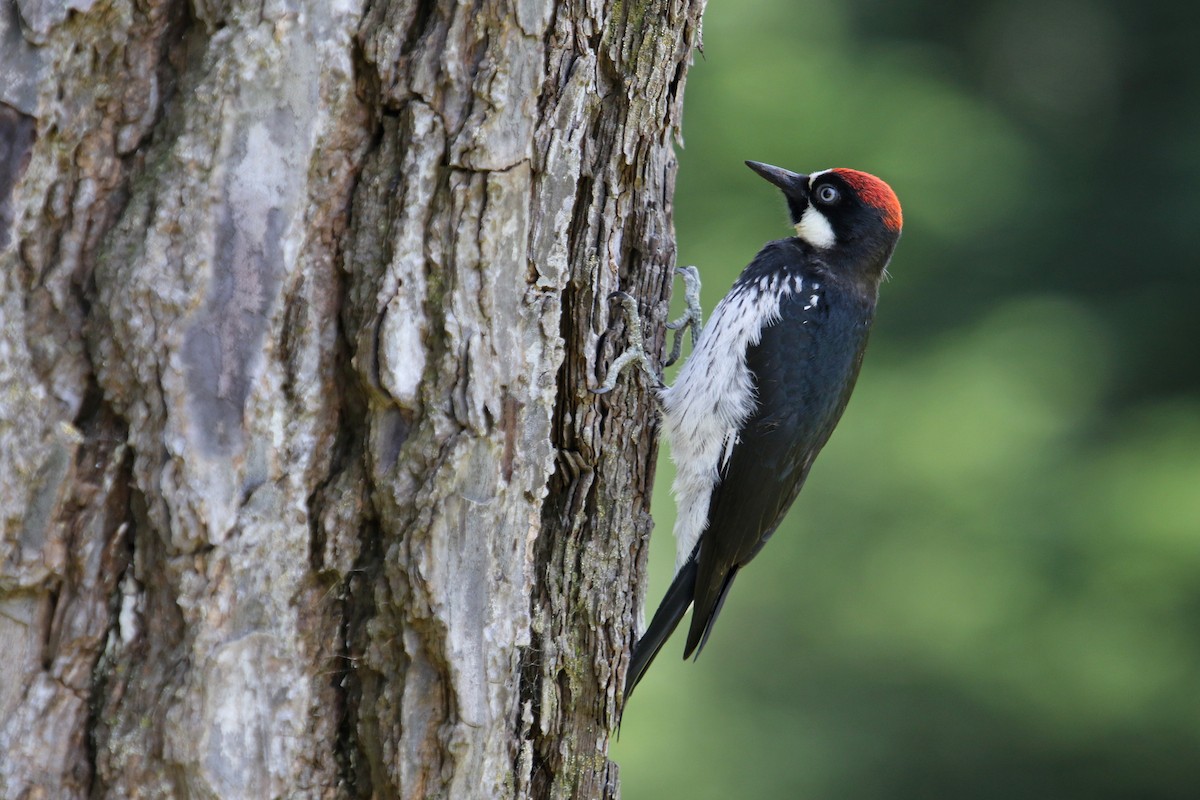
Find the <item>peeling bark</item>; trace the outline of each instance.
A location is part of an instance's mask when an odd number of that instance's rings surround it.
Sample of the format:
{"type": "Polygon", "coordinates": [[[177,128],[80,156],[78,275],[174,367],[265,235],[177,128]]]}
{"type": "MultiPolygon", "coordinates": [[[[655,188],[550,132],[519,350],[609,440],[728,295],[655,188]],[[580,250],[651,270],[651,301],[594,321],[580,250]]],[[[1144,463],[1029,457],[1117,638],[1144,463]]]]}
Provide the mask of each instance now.
{"type": "Polygon", "coordinates": [[[601,400],[587,392],[623,340],[605,298],[619,287],[641,299],[649,333],[660,344],[674,255],[670,210],[684,79],[704,0],[629,2],[216,2],[212,0],[0,0],[0,646],[9,654],[0,693],[0,795],[7,797],[429,797],[616,798],[618,770],[606,757],[641,589],[657,429],[649,390],[636,378],[601,400]]]}

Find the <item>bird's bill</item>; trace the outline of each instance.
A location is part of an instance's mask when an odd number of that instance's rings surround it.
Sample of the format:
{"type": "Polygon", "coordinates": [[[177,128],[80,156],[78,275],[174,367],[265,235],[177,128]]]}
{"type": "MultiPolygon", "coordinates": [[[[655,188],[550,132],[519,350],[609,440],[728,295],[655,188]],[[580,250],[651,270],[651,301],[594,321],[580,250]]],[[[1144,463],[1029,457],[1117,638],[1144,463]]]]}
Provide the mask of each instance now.
{"type": "Polygon", "coordinates": [[[788,193],[799,193],[805,191],[807,187],[809,176],[804,174],[795,173],[785,169],[759,162],[746,160],[745,164],[766,180],[788,193]]]}

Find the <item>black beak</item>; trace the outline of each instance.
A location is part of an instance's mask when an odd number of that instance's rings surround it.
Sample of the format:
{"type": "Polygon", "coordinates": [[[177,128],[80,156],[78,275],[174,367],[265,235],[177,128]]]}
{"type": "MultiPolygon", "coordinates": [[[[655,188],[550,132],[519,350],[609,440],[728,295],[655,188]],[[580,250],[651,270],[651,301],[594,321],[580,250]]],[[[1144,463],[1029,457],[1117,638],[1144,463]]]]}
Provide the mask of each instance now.
{"type": "Polygon", "coordinates": [[[785,192],[789,196],[802,195],[806,194],[809,179],[808,175],[796,173],[774,166],[759,162],[746,160],[745,164],[762,177],[785,192]]]}

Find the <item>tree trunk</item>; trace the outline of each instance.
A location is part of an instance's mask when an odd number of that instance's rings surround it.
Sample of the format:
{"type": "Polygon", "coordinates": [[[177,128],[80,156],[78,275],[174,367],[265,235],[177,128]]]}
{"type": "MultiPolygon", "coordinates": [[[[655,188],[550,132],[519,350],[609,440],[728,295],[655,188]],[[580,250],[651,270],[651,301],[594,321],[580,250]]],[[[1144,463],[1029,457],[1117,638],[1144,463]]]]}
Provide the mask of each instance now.
{"type": "Polygon", "coordinates": [[[684,79],[704,0],[484,1],[242,0],[0,0],[0,643],[6,660],[0,684],[0,793],[5,797],[359,797],[604,798],[617,796],[617,768],[607,760],[644,563],[657,432],[651,397],[642,378],[627,378],[603,400],[587,392],[624,340],[606,296],[619,287],[640,298],[651,345],[660,345],[674,252],[670,210],[684,79]]]}

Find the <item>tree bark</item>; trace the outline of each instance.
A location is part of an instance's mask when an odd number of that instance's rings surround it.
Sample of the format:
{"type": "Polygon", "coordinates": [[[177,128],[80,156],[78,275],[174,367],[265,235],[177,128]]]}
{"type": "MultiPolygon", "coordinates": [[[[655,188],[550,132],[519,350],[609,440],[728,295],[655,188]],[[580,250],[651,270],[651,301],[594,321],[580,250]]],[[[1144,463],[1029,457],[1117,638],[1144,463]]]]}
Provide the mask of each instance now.
{"type": "Polygon", "coordinates": [[[674,249],[670,212],[683,85],[705,0],[487,1],[0,0],[0,649],[0,794],[4,797],[361,797],[616,798],[617,768],[606,758],[641,590],[657,429],[650,392],[642,378],[627,378],[604,399],[588,393],[624,338],[606,296],[619,287],[639,297],[652,345],[661,345],[674,249]]]}

